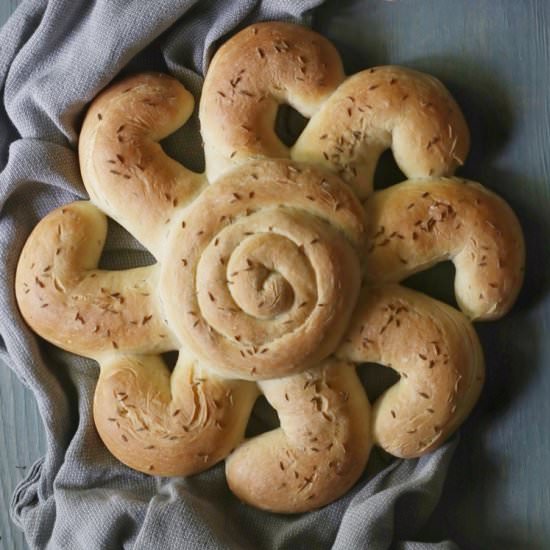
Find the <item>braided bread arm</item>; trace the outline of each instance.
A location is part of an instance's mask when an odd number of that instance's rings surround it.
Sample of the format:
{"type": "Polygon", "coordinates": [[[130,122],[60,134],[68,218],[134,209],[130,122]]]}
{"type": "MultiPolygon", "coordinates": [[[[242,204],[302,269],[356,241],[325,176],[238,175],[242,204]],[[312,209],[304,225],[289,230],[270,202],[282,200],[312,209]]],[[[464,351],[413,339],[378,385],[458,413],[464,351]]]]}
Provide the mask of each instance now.
{"type": "Polygon", "coordinates": [[[441,261],[452,260],[456,268],[455,288],[456,298],[462,310],[472,319],[486,320],[495,319],[503,315],[511,308],[522,285],[525,258],[523,235],[517,218],[505,201],[479,184],[453,178],[408,181],[373,194],[366,203],[369,239],[367,243],[366,270],[367,280],[373,282],[397,282],[416,272],[424,270],[441,261]]]}
{"type": "Polygon", "coordinates": [[[90,107],[83,124],[79,142],[79,156],[83,180],[93,202],[107,214],[116,220],[142,243],[159,259],[163,253],[162,243],[166,234],[166,228],[177,209],[188,202],[199,192],[204,182],[203,176],[190,171],[164,153],[158,141],[172,133],[186,122],[193,109],[193,98],[177,80],[164,74],[140,74],[123,79],[97,96],[90,107]]]}
{"type": "Polygon", "coordinates": [[[230,455],[226,463],[226,475],[231,490],[245,502],[267,510],[284,513],[297,513],[320,507],[338,498],[354,484],[364,470],[372,444],[370,421],[370,405],[353,367],[341,361],[329,359],[319,367],[291,377],[260,382],[261,390],[278,413],[281,427],[246,442],[230,455]]]}
{"type": "Polygon", "coordinates": [[[205,470],[224,458],[242,441],[250,412],[258,393],[254,384],[241,381],[233,381],[220,378],[194,361],[181,354],[172,375],[160,358],[155,356],[112,355],[101,360],[101,372],[94,398],[94,421],[104,443],[117,458],[132,468],[154,475],[172,476],[191,475],[205,470]]]}
{"type": "Polygon", "coordinates": [[[389,66],[369,69],[349,77],[323,105],[310,121],[292,149],[293,160],[314,163],[335,171],[349,183],[361,199],[372,193],[374,173],[379,156],[385,150],[391,147],[395,160],[407,177],[445,176],[452,175],[457,167],[463,164],[469,150],[469,131],[460,109],[446,88],[435,77],[405,68],[389,66]]]}
{"type": "Polygon", "coordinates": [[[120,271],[104,271],[97,268],[107,231],[106,217],[90,202],[82,201],[69,204],[53,211],[37,225],[24,246],[16,271],[16,296],[21,313],[33,330],[47,340],[68,351],[95,358],[112,351],[140,353],[159,353],[177,348],[179,344],[164,320],[164,315],[157,296],[159,269],[157,265],[120,271]]]}
{"type": "Polygon", "coordinates": [[[400,374],[401,379],[379,397],[373,407],[373,430],[375,442],[393,455],[405,458],[420,456],[437,448],[465,419],[477,401],[484,379],[483,355],[478,338],[471,324],[463,314],[444,304],[417,292],[395,285],[367,288],[362,295],[343,344],[335,354],[340,358],[358,363],[375,362],[392,368],[400,374]]]}

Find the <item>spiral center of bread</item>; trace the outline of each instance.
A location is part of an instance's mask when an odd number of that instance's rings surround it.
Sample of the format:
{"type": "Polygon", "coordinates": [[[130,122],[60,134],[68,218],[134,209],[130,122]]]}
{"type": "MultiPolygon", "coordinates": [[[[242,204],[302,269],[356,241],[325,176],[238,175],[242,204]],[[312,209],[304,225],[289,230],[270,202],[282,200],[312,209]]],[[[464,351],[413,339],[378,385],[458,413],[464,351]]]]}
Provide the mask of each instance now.
{"type": "Polygon", "coordinates": [[[246,165],[226,175],[207,189],[183,216],[169,238],[168,261],[163,263],[164,302],[167,315],[182,341],[212,366],[225,374],[254,378],[270,378],[305,370],[334,351],[350,316],[359,290],[360,270],[356,248],[363,239],[364,227],[361,206],[350,190],[339,178],[309,169],[298,169],[288,161],[265,161],[246,165]]]}
{"type": "Polygon", "coordinates": [[[288,239],[272,233],[261,233],[246,238],[233,253],[228,263],[228,283],[231,296],[242,311],[253,317],[263,319],[274,319],[290,310],[296,301],[314,297],[316,293],[315,274],[308,260],[300,251],[297,245],[288,239]]]}

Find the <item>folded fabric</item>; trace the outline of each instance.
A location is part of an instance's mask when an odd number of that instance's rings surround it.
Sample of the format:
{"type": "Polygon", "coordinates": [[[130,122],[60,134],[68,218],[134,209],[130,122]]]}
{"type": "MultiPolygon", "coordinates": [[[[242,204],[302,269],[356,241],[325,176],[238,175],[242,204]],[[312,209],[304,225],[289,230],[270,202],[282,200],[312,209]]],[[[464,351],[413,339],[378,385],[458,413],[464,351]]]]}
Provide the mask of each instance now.
{"type": "MultiPolygon", "coordinates": [[[[311,9],[323,0],[81,0],[30,0],[22,3],[0,33],[0,127],[4,130],[0,135],[0,253],[5,267],[0,273],[0,362],[7,364],[34,393],[46,429],[47,455],[33,466],[16,491],[11,504],[12,519],[22,528],[31,548],[109,549],[118,548],[237,548],[241,549],[354,548],[454,548],[453,543],[429,544],[407,542],[429,516],[439,497],[456,438],[436,452],[419,460],[384,462],[373,460],[359,483],[346,497],[316,512],[297,516],[280,516],[255,510],[237,501],[227,488],[222,464],[196,477],[170,479],[151,477],[135,472],[116,461],[103,446],[94,428],[91,410],[98,370],[94,362],[62,352],[38,340],[22,322],[14,298],[14,275],[19,253],[31,230],[46,213],[65,202],[87,198],[79,173],[76,150],[82,116],[89,101],[117,75],[156,69],[177,76],[198,100],[204,72],[217,45],[233,33],[254,21],[279,19],[306,23],[311,9]]],[[[149,254],[113,222],[101,265],[116,270],[151,262],[149,254]]],[[[168,153],[193,170],[201,170],[203,162],[197,116],[162,144],[168,153]]]]}

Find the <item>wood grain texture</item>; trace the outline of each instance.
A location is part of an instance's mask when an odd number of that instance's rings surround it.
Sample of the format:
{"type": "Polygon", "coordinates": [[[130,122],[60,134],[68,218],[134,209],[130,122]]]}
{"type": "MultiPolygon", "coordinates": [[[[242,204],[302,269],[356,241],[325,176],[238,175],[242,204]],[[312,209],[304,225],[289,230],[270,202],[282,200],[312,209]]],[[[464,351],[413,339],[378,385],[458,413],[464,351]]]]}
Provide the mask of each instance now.
{"type": "Polygon", "coordinates": [[[0,0],[0,27],[5,22],[21,1],[22,0],[0,0]]]}
{"type": "Polygon", "coordinates": [[[0,358],[0,503],[0,549],[20,549],[27,548],[22,532],[12,523],[9,514],[9,504],[17,484],[24,477],[35,460],[44,454],[45,448],[45,437],[43,427],[34,398],[29,390],[25,389],[5,363],[0,358]]]}
{"type": "MultiPolygon", "coordinates": [[[[410,0],[331,0],[315,15],[315,27],[338,44],[350,72],[377,64],[398,63],[436,74],[450,88],[463,108],[472,131],[473,149],[462,175],[478,180],[506,198],[519,215],[527,237],[528,256],[526,285],[512,314],[500,322],[477,325],[487,357],[488,378],[480,404],[462,431],[462,439],[453,461],[441,503],[429,524],[418,535],[418,539],[454,538],[464,549],[547,549],[550,532],[550,435],[548,428],[550,384],[550,255],[548,250],[550,181],[550,50],[550,2],[544,0],[410,0]]],[[[44,437],[33,398],[6,368],[0,364],[0,548],[25,548],[22,536],[9,519],[7,505],[16,484],[25,472],[16,466],[28,466],[44,452],[44,437]]],[[[443,267],[414,282],[417,286],[434,289],[439,297],[450,298],[449,270],[443,267]]],[[[0,25],[18,2],[14,0],[0,0],[0,25]]]]}
{"type": "MultiPolygon", "coordinates": [[[[465,549],[547,549],[550,533],[550,432],[547,421],[550,416],[550,340],[547,335],[550,323],[550,257],[549,253],[550,139],[550,3],[546,0],[427,0],[365,1],[357,0],[329,1],[319,10],[314,25],[344,52],[349,72],[380,64],[402,64],[437,75],[451,90],[463,108],[472,132],[472,152],[461,174],[481,182],[507,199],[519,216],[526,236],[528,257],[525,287],[513,312],[501,321],[476,325],[486,353],[488,379],[479,406],[462,431],[462,439],[455,456],[441,502],[429,525],[418,536],[418,540],[450,537],[465,549]]],[[[445,269],[415,282],[418,287],[433,288],[442,297],[450,296],[451,282],[438,279],[445,269]]]]}
{"type": "MultiPolygon", "coordinates": [[[[45,436],[42,424],[35,401],[30,391],[21,384],[1,358],[0,360],[0,549],[21,550],[28,548],[23,534],[12,522],[9,515],[9,505],[16,486],[25,475],[32,463],[45,453],[45,436]]],[[[0,27],[2,26],[20,2],[20,0],[0,0],[0,27]]]]}

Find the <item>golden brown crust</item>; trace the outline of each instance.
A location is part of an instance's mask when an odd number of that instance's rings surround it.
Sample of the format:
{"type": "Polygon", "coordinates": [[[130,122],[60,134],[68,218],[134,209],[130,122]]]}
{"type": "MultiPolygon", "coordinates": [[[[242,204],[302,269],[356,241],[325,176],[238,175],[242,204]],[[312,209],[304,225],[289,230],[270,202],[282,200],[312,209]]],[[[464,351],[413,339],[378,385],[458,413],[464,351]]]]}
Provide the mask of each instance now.
{"type": "Polygon", "coordinates": [[[291,377],[261,382],[260,386],[265,396],[278,413],[281,425],[279,429],[266,433],[243,444],[227,459],[226,472],[229,486],[236,495],[249,504],[271,511],[285,513],[298,513],[321,507],[341,496],[353,485],[364,470],[372,444],[370,424],[370,406],[352,365],[330,358],[317,368],[291,377]]]}
{"type": "Polygon", "coordinates": [[[472,319],[485,320],[495,319],[505,314],[512,306],[522,285],[525,256],[522,231],[514,213],[502,199],[479,184],[453,178],[406,181],[372,195],[366,204],[369,240],[367,244],[366,279],[373,282],[396,282],[444,260],[452,260],[456,267],[455,290],[458,303],[463,311],[472,319]]]}
{"type": "Polygon", "coordinates": [[[518,222],[505,203],[478,185],[433,177],[454,172],[468,151],[468,132],[459,109],[443,86],[431,77],[397,67],[384,67],[354,75],[344,82],[340,59],[331,44],[311,31],[284,23],[265,23],[243,30],[218,51],[202,92],[201,117],[210,188],[204,175],[193,174],[165,155],[157,142],[183,124],[192,110],[192,97],[174,78],[151,74],[130,76],[99,95],[86,116],[79,145],[82,175],[93,202],[74,203],[51,213],[35,228],[21,255],[16,278],[16,296],[24,318],[40,335],[63,348],[97,359],[102,369],[94,401],[94,417],[101,437],[114,455],[131,467],[150,474],[192,475],[227,457],[229,487],[244,501],[268,510],[295,513],[322,506],[343,494],[362,473],[373,441],[397,456],[418,456],[436,448],[464,420],[480,393],[484,365],[477,337],[463,313],[392,283],[447,257],[455,261],[457,300],[468,316],[486,319],[502,315],[512,305],[522,280],[523,242],[518,222]],[[155,254],[159,265],[112,273],[97,268],[106,233],[105,217],[96,206],[120,222],[155,254]],[[350,363],[379,362],[399,370],[402,379],[376,401],[373,411],[350,363]],[[265,158],[290,156],[272,130],[276,106],[284,100],[312,119],[291,153],[294,160],[265,158]],[[371,192],[374,168],[380,151],[389,145],[405,174],[424,177],[372,195],[364,208],[354,193],[365,199],[371,192]],[[258,386],[242,379],[254,379],[279,414],[282,427],[240,445],[258,386]],[[158,353],[179,349],[178,364],[171,375],[158,353]],[[363,294],[357,303],[362,278],[363,294]]]}
{"type": "Polygon", "coordinates": [[[288,151],[276,135],[273,127],[278,105],[282,103],[288,103],[306,117],[310,117],[341,82],[344,77],[340,56],[331,43],[320,35],[306,28],[288,23],[272,22],[256,24],[241,31],[219,49],[212,61],[205,79],[200,107],[201,130],[205,144],[206,172],[210,181],[214,181],[223,173],[235,166],[256,157],[288,157],[288,151]]]}
{"type": "Polygon", "coordinates": [[[391,147],[396,162],[407,177],[442,176],[452,175],[457,167],[463,164],[469,149],[469,131],[460,109],[450,94],[440,81],[429,75],[401,67],[388,66],[369,69],[349,77],[325,103],[312,118],[292,149],[292,158],[298,161],[314,163],[336,172],[349,183],[361,199],[367,197],[372,191],[374,173],[379,156],[386,149],[391,147]]]}
{"type": "Polygon", "coordinates": [[[225,175],[214,185],[206,189],[175,225],[167,246],[168,256],[175,259],[178,265],[166,262],[163,266],[161,284],[167,316],[178,337],[206,363],[225,375],[249,379],[261,379],[288,375],[315,365],[334,350],[352,313],[360,282],[360,269],[356,250],[361,246],[364,224],[362,207],[346,185],[337,178],[309,168],[303,169],[284,159],[251,162],[225,175]]]}
{"type": "Polygon", "coordinates": [[[130,232],[158,258],[162,253],[162,244],[167,226],[176,211],[198,193],[204,182],[203,176],[190,171],[164,153],[158,141],[172,133],[186,122],[193,109],[193,97],[176,79],[163,74],[146,73],[128,77],[111,86],[94,100],[85,117],[79,141],[79,156],[83,180],[93,202],[130,232]]]}
{"type": "Polygon", "coordinates": [[[207,469],[224,458],[242,441],[250,412],[257,395],[257,388],[251,383],[221,379],[194,361],[181,355],[172,375],[159,357],[151,356],[112,355],[101,362],[101,372],[94,398],[94,421],[104,443],[117,458],[131,467],[149,474],[167,476],[188,476],[207,469]]]}
{"type": "Polygon", "coordinates": [[[62,348],[81,355],[96,358],[111,351],[123,351],[137,353],[159,353],[177,348],[176,338],[164,321],[164,315],[157,298],[159,271],[157,266],[117,271],[105,271],[97,268],[107,229],[105,216],[89,202],[83,201],[69,204],[53,211],[37,225],[26,242],[18,264],[16,276],[16,295],[20,310],[27,323],[44,338],[62,348]]]}
{"type": "Polygon", "coordinates": [[[482,350],[472,325],[464,315],[448,306],[424,295],[397,285],[367,288],[362,295],[342,347],[337,352],[337,356],[356,363],[375,362],[392,368],[400,374],[400,380],[379,397],[374,405],[373,416],[373,430],[375,442],[393,455],[405,458],[420,456],[440,446],[467,417],[477,400],[484,381],[484,366],[482,350]]]}

